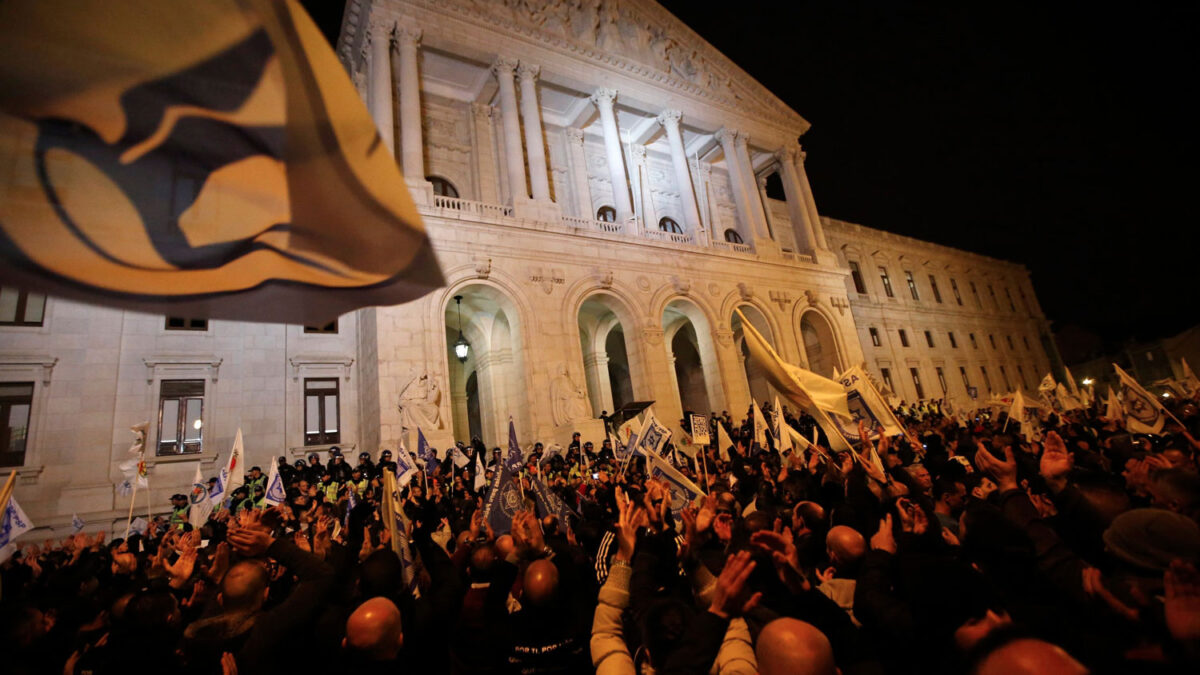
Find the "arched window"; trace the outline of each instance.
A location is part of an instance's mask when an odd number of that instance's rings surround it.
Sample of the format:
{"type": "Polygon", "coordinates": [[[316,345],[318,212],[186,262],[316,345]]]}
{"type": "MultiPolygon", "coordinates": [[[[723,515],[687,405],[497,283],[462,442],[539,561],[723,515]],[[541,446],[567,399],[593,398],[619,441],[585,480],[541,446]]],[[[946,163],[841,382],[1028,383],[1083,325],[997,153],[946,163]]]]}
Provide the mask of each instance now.
{"type": "Polygon", "coordinates": [[[614,208],[606,205],[599,208],[596,213],[596,220],[607,222],[616,222],[616,212],[614,208]]]}
{"type": "Polygon", "coordinates": [[[669,217],[664,217],[659,220],[658,227],[660,231],[681,234],[683,233],[681,226],[673,219],[669,217]]]}
{"type": "Polygon", "coordinates": [[[738,232],[733,229],[727,229],[724,233],[724,237],[725,241],[731,243],[740,244],[744,243],[742,238],[738,232]]]}
{"type": "Polygon", "coordinates": [[[427,176],[426,178],[432,185],[435,196],[440,196],[454,198],[459,198],[459,193],[452,183],[445,179],[437,176],[427,176]]]}

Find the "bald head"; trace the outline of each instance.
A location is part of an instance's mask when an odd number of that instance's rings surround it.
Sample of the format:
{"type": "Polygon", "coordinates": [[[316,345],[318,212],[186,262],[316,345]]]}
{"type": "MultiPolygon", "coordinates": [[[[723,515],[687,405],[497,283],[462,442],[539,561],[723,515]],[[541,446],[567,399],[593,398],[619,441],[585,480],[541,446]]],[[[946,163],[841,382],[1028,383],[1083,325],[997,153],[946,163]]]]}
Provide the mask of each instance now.
{"type": "Polygon", "coordinates": [[[837,671],[830,642],[823,633],[810,624],[791,618],[779,618],[767,624],[760,633],[755,649],[760,675],[835,675],[837,671]]]}
{"type": "Polygon", "coordinates": [[[397,656],[403,644],[401,616],[397,606],[390,600],[383,597],[376,597],[368,600],[359,606],[349,617],[346,624],[346,635],[343,641],[343,647],[357,651],[375,661],[383,661],[393,659],[397,656]]]}
{"type": "Polygon", "coordinates": [[[842,568],[849,567],[857,564],[865,554],[867,549],[865,538],[857,531],[850,527],[841,525],[831,528],[826,537],[826,548],[831,562],[835,567],[842,568]]]}
{"type": "Polygon", "coordinates": [[[511,535],[506,534],[498,537],[495,541],[494,546],[497,557],[504,560],[508,555],[514,551],[515,546],[511,535]]]}
{"type": "Polygon", "coordinates": [[[269,576],[263,566],[253,561],[243,561],[233,566],[226,574],[222,581],[219,601],[226,611],[251,611],[259,609],[265,601],[269,590],[269,576]]]}
{"type": "Polygon", "coordinates": [[[472,552],[470,561],[471,563],[471,571],[474,573],[483,574],[488,572],[495,563],[497,556],[496,552],[492,546],[486,544],[476,547],[472,552]]]}
{"type": "Polygon", "coordinates": [[[558,589],[559,577],[557,568],[550,560],[537,560],[529,565],[524,575],[522,600],[536,606],[543,606],[549,603],[554,597],[558,589]]]}
{"type": "Polygon", "coordinates": [[[1034,639],[1020,639],[1009,643],[987,655],[979,664],[974,671],[977,675],[1028,674],[1055,675],[1079,675],[1089,673],[1086,668],[1059,647],[1043,641],[1034,639]]]}

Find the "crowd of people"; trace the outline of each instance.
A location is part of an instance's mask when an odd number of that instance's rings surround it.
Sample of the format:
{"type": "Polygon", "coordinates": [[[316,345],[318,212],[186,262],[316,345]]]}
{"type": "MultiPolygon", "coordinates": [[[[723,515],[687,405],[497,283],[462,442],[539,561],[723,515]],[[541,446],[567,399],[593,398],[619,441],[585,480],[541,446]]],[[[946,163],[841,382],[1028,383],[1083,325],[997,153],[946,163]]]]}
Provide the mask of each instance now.
{"type": "Polygon", "coordinates": [[[950,414],[935,402],[897,409],[906,434],[866,441],[857,451],[834,452],[812,418],[784,411],[784,419],[806,438],[818,438],[817,448],[778,452],[773,436],[755,444],[753,417],[711,416],[729,428],[733,446],[706,445],[694,456],[666,447],[666,453],[705,493],[684,508],[673,502],[670,484],[648,476],[643,456],[623,461],[609,444],[578,443],[554,453],[538,444],[521,459],[522,502],[505,533],[482,515],[487,492],[509,451],[474,442],[459,449],[470,461],[423,462],[400,490],[407,530],[398,542],[382,519],[385,475],[398,467],[391,452],[361,453],[353,465],[336,450],[294,465],[278,460],[287,500],[272,507],[264,499],[264,472],[252,469],[241,492],[222,501],[200,528],[189,523],[187,497],[177,494],[173,513],[122,539],[92,532],[23,546],[2,568],[1,659],[6,673],[284,673],[315,672],[705,674],[1200,672],[1200,463],[1200,417],[1195,400],[1178,400],[1161,436],[1137,436],[1095,409],[1047,414],[1037,438],[1024,438],[996,408],[950,414]],[[539,511],[531,495],[540,480],[567,509],[539,511]]]}

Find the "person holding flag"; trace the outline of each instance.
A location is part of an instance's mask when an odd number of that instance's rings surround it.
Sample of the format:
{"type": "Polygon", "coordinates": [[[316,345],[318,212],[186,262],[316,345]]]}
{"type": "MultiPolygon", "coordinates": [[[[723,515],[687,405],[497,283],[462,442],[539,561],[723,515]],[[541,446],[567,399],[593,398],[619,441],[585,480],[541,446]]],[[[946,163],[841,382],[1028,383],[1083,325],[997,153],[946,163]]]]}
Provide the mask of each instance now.
{"type": "Polygon", "coordinates": [[[510,417],[508,446],[507,452],[499,466],[493,473],[484,505],[483,520],[488,523],[497,534],[508,532],[512,527],[513,516],[521,509],[524,500],[523,489],[520,484],[520,472],[522,464],[522,452],[517,439],[514,422],[510,417]]]}
{"type": "Polygon", "coordinates": [[[207,522],[213,510],[213,503],[201,469],[201,463],[197,461],[191,489],[188,494],[188,508],[187,519],[189,524],[195,529],[203,527],[207,522]]]}

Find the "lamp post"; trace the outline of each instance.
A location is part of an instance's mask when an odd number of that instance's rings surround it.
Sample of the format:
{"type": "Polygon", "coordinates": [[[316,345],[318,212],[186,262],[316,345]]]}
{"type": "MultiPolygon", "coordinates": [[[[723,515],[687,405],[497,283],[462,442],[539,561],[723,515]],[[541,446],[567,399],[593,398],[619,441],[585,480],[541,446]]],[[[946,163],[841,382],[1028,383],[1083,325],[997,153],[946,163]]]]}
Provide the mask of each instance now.
{"type": "Polygon", "coordinates": [[[456,357],[461,363],[465,363],[468,358],[470,347],[469,342],[464,338],[461,327],[461,304],[462,296],[457,294],[454,298],[456,302],[458,325],[458,337],[454,344],[454,352],[456,357]]]}

